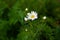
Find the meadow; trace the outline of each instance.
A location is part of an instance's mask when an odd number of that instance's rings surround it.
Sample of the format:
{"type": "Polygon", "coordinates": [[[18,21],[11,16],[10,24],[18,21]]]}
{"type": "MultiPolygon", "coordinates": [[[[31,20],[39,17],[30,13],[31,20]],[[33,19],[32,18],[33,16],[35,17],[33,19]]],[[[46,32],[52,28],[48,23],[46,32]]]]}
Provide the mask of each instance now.
{"type": "Polygon", "coordinates": [[[0,40],[60,40],[60,0],[0,0],[0,40]]]}

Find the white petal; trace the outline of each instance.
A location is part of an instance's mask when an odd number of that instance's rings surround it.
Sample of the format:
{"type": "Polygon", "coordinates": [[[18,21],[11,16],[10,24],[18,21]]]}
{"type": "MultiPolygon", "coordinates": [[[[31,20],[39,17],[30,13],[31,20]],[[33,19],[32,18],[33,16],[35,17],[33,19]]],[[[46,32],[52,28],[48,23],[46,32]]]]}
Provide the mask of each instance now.
{"type": "Polygon", "coordinates": [[[39,17],[36,16],[35,18],[37,19],[39,17]]]}
{"type": "Polygon", "coordinates": [[[37,15],[37,13],[33,11],[31,11],[31,14],[37,15]]]}
{"type": "Polygon", "coordinates": [[[27,13],[28,17],[30,14],[31,13],[27,13]]]}
{"type": "Polygon", "coordinates": [[[35,18],[30,20],[33,20],[31,21],[35,20],[35,18]]]}
{"type": "Polygon", "coordinates": [[[31,11],[31,13],[34,13],[34,11],[31,11]]]}

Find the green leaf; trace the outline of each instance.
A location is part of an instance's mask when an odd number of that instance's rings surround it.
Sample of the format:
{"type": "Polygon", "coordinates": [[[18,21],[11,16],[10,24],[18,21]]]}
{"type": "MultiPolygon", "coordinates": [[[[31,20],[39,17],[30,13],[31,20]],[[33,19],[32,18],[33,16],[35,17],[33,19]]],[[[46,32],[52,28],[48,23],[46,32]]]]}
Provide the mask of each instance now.
{"type": "Polygon", "coordinates": [[[0,0],[0,17],[3,13],[4,8],[8,7],[7,6],[7,4],[3,1],[0,0]]]}
{"type": "Polygon", "coordinates": [[[19,5],[20,3],[18,0],[13,6],[10,11],[9,16],[10,20],[9,18],[9,23],[11,24],[15,24],[18,20],[22,25],[23,23],[24,13],[25,12],[21,10],[19,6],[21,5],[19,5]]]}
{"type": "Polygon", "coordinates": [[[7,26],[8,22],[3,20],[0,20],[0,30],[5,29],[3,28],[7,29],[7,26]],[[5,28],[5,26],[6,26],[6,27],[5,28]]]}

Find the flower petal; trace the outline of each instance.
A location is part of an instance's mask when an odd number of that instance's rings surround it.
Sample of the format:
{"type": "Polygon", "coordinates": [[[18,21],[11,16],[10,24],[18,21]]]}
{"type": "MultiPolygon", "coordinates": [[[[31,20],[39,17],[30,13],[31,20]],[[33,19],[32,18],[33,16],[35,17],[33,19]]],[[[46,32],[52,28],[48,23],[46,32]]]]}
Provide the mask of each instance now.
{"type": "Polygon", "coordinates": [[[28,17],[31,13],[27,13],[28,17]]]}

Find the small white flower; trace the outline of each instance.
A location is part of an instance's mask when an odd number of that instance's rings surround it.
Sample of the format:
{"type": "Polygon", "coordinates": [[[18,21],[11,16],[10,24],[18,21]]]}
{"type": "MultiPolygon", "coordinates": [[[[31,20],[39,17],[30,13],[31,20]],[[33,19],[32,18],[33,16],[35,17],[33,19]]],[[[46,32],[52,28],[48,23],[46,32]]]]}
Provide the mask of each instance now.
{"type": "Polygon", "coordinates": [[[31,14],[32,13],[27,13],[27,16],[31,14]]]}
{"type": "Polygon", "coordinates": [[[29,19],[25,17],[24,20],[27,21],[29,19]]]}
{"type": "Polygon", "coordinates": [[[25,29],[26,32],[29,30],[25,29]]]}
{"type": "Polygon", "coordinates": [[[25,11],[28,11],[28,8],[26,8],[25,11]]]}
{"type": "Polygon", "coordinates": [[[38,17],[36,12],[32,11],[31,12],[31,13],[26,14],[28,15],[28,19],[33,20],[37,19],[38,17]]]}
{"type": "Polygon", "coordinates": [[[43,19],[46,19],[46,16],[44,16],[43,19]]]}

